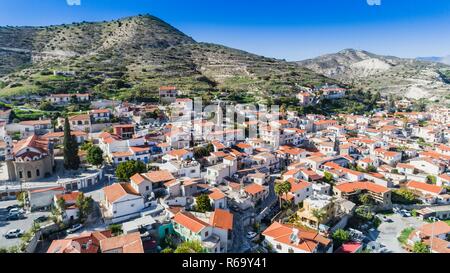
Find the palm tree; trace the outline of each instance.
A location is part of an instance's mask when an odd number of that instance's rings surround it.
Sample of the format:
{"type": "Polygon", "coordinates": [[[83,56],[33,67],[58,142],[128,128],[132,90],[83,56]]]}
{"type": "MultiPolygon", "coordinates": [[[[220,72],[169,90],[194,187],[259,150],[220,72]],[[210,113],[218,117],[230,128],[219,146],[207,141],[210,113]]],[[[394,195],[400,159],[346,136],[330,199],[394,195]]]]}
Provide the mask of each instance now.
{"type": "Polygon", "coordinates": [[[287,201],[287,195],[290,191],[291,189],[291,185],[289,182],[285,181],[286,182],[276,182],[274,189],[275,193],[279,196],[280,206],[280,210],[281,208],[282,202],[281,198],[284,194],[287,201]]]}
{"type": "Polygon", "coordinates": [[[322,209],[314,209],[312,210],[312,214],[316,219],[317,217],[317,230],[319,230],[320,223],[321,223],[324,218],[325,218],[327,214],[325,213],[327,212],[322,209]]]}
{"type": "Polygon", "coordinates": [[[274,188],[274,190],[276,194],[279,198],[280,210],[281,208],[281,197],[283,193],[283,190],[282,183],[276,182],[274,188]]]}

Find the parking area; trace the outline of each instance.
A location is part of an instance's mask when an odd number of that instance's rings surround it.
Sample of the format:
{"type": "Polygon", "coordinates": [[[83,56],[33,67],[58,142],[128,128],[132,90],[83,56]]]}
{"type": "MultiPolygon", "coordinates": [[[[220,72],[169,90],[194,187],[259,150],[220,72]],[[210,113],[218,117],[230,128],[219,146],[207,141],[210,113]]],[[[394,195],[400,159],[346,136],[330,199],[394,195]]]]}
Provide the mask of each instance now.
{"type": "Polygon", "coordinates": [[[417,217],[403,217],[397,213],[390,215],[386,215],[387,219],[389,219],[392,221],[381,223],[377,230],[369,231],[368,233],[368,237],[384,246],[388,251],[395,253],[406,253],[406,251],[402,248],[400,243],[397,239],[403,229],[411,227],[416,229],[426,223],[421,219],[417,217]]]}
{"type": "Polygon", "coordinates": [[[6,239],[3,235],[10,230],[15,229],[21,229],[26,232],[32,227],[34,220],[42,216],[49,216],[51,212],[37,212],[29,213],[25,214],[25,219],[10,221],[6,220],[8,214],[7,207],[12,205],[16,205],[18,201],[4,201],[0,202],[0,248],[7,248],[18,245],[22,242],[20,238],[6,239]]]}

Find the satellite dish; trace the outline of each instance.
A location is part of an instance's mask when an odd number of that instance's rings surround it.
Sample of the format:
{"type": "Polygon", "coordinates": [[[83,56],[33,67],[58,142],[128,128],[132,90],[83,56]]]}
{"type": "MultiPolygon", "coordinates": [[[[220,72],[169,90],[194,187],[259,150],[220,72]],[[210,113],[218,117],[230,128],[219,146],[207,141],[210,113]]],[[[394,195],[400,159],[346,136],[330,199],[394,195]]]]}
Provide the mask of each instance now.
{"type": "Polygon", "coordinates": [[[373,252],[377,253],[379,252],[381,247],[380,243],[379,243],[375,241],[370,241],[372,242],[368,243],[366,248],[373,252]]]}

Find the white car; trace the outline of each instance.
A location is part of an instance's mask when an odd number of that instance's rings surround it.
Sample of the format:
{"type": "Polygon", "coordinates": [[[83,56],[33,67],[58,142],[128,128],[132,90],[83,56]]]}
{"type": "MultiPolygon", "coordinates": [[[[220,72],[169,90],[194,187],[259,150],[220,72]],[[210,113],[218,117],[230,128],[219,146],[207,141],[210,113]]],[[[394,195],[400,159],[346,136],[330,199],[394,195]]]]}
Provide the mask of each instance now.
{"type": "Polygon", "coordinates": [[[24,214],[24,210],[20,208],[11,208],[13,209],[9,210],[9,215],[18,214],[18,213],[23,214],[24,214]]]}
{"type": "Polygon", "coordinates": [[[24,231],[20,229],[12,229],[14,230],[9,230],[8,232],[4,234],[4,237],[8,239],[14,238],[18,238],[22,236],[24,233],[24,231]]]}
{"type": "Polygon", "coordinates": [[[253,232],[249,231],[246,236],[246,238],[251,239],[255,238],[258,234],[255,232],[253,232]]]}
{"type": "Polygon", "coordinates": [[[74,233],[79,230],[83,228],[83,225],[81,224],[78,224],[74,225],[69,229],[67,231],[68,234],[74,233]]]}

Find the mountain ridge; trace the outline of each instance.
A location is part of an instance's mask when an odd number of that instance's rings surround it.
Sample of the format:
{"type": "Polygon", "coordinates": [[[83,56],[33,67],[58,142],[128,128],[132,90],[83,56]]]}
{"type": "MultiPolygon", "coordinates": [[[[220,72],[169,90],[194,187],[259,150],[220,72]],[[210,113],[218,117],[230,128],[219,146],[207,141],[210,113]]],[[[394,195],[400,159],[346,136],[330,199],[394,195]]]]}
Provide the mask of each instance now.
{"type": "Polygon", "coordinates": [[[438,100],[448,95],[450,89],[448,74],[450,67],[444,64],[423,61],[419,60],[379,55],[362,50],[350,49],[345,49],[335,53],[323,55],[318,57],[297,62],[300,66],[308,68],[315,72],[353,86],[364,90],[377,91],[382,93],[402,95],[411,98],[417,99],[424,98],[438,100]]]}
{"type": "Polygon", "coordinates": [[[184,33],[156,17],[149,15],[140,15],[107,22],[86,22],[44,27],[0,27],[0,95],[5,96],[24,93],[47,93],[68,91],[84,91],[90,89],[109,96],[143,97],[155,99],[157,88],[162,85],[176,85],[186,93],[198,91],[201,96],[212,91],[223,91],[237,93],[247,91],[251,96],[268,97],[285,92],[294,92],[299,85],[311,85],[338,82],[299,66],[295,63],[269,58],[219,45],[208,43],[199,43],[184,33]],[[76,76],[70,79],[63,79],[49,75],[55,70],[76,71],[76,76]]]}

